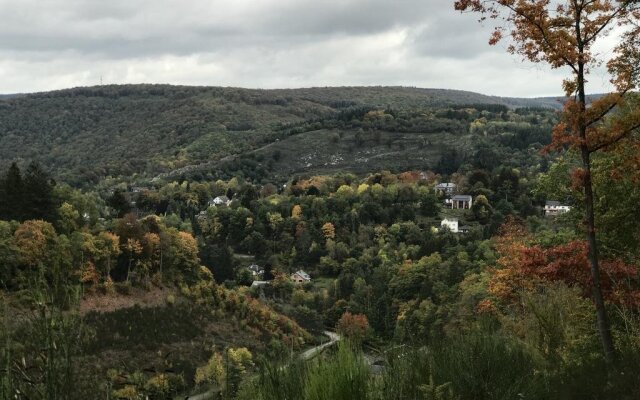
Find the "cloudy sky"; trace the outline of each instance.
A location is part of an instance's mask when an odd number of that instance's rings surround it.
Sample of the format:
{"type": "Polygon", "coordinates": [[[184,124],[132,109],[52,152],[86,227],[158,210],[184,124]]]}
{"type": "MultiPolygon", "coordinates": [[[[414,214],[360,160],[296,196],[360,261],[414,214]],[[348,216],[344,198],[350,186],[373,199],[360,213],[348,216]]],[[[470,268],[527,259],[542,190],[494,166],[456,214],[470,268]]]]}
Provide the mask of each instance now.
{"type": "MultiPolygon", "coordinates": [[[[462,15],[453,10],[452,0],[90,0],[0,0],[0,93],[30,92],[99,84],[160,83],[270,88],[359,85],[394,85],[461,89],[502,96],[538,96],[559,94],[563,73],[519,61],[517,57],[506,54],[504,45],[488,47],[489,26],[480,26],[475,15],[462,15]]],[[[595,74],[590,78],[595,92],[605,90],[607,79],[603,74],[595,74]]]]}

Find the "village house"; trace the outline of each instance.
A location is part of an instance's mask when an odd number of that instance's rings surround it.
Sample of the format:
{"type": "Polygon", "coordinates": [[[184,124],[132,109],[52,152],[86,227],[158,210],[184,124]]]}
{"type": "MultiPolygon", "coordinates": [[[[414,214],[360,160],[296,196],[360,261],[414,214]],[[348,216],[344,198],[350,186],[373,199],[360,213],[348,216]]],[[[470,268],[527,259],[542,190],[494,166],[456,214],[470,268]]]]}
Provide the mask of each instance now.
{"type": "Polygon", "coordinates": [[[458,233],[458,226],[459,222],[458,219],[452,219],[446,218],[441,221],[441,228],[446,228],[450,231],[454,233],[458,233]]]}
{"type": "Polygon", "coordinates": [[[304,271],[303,270],[299,270],[291,275],[291,279],[294,283],[299,284],[309,282],[311,281],[311,277],[304,271]]]}
{"type": "Polygon", "coordinates": [[[253,264],[246,268],[251,272],[251,273],[253,277],[262,277],[265,271],[260,266],[256,264],[253,264]]]}
{"type": "Polygon", "coordinates": [[[471,195],[455,195],[450,199],[451,201],[451,207],[454,209],[471,209],[472,205],[473,199],[471,195]]]}
{"type": "Polygon", "coordinates": [[[546,201],[544,209],[544,212],[545,216],[553,216],[565,213],[569,211],[570,211],[571,207],[566,205],[562,205],[559,201],[546,201]]]}
{"type": "Polygon", "coordinates": [[[224,205],[227,206],[231,203],[231,200],[225,195],[221,196],[218,196],[213,199],[209,201],[208,206],[210,207],[215,206],[215,207],[224,205]]]}
{"type": "Polygon", "coordinates": [[[133,193],[140,193],[148,189],[145,189],[147,188],[136,186],[132,186],[130,192],[133,193]]]}
{"type": "Polygon", "coordinates": [[[446,183],[440,183],[435,186],[435,191],[445,195],[449,196],[454,194],[457,188],[457,185],[453,183],[448,182],[446,183]]]}

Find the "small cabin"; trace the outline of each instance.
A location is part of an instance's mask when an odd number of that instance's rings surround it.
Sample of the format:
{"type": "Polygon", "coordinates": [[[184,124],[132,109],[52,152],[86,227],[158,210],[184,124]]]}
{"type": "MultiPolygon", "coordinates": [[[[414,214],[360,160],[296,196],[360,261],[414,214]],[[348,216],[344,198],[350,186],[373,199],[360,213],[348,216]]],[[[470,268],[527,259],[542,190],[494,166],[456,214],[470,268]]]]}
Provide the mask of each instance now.
{"type": "Polygon", "coordinates": [[[291,275],[291,279],[294,283],[299,284],[305,283],[311,281],[311,277],[304,271],[303,270],[299,270],[291,275]]]}

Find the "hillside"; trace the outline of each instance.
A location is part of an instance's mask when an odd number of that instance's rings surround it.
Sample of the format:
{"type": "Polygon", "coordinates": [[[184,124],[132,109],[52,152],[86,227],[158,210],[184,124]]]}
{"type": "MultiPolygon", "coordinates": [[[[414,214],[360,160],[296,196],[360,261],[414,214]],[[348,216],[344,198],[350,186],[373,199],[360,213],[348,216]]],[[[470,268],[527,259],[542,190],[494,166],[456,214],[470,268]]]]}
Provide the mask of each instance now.
{"type": "MultiPolygon", "coordinates": [[[[263,90],[211,87],[191,87],[160,85],[125,85],[73,89],[0,99],[0,168],[5,168],[12,160],[25,164],[34,160],[40,162],[59,179],[77,185],[96,183],[107,177],[127,177],[138,175],[148,178],[189,166],[220,160],[230,155],[242,154],[263,148],[300,131],[308,132],[309,128],[284,132],[288,127],[315,124],[323,128],[325,119],[340,119],[354,110],[382,109],[419,112],[473,104],[490,104],[510,107],[554,107],[558,103],[552,99],[525,99],[493,97],[464,91],[394,87],[357,87],[263,90]]],[[[428,125],[412,133],[418,136],[432,130],[428,125]]],[[[401,150],[393,159],[404,156],[401,150]]]]}

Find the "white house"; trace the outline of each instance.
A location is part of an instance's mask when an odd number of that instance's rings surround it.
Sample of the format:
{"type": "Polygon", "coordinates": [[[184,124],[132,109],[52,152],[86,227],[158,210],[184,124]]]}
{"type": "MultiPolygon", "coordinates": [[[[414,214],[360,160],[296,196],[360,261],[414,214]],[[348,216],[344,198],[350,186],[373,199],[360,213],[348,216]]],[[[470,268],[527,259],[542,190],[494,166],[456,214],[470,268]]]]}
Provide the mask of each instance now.
{"type": "Polygon", "coordinates": [[[449,230],[454,233],[458,233],[458,226],[459,222],[458,219],[452,219],[446,218],[441,221],[441,228],[445,228],[445,227],[449,230]]]}
{"type": "Polygon", "coordinates": [[[471,209],[473,201],[473,199],[471,195],[456,195],[451,198],[452,209],[471,209]]]}
{"type": "Polygon", "coordinates": [[[224,196],[218,196],[208,202],[209,207],[216,206],[226,205],[227,207],[231,202],[231,201],[227,196],[223,195],[224,196]]]}
{"type": "Polygon", "coordinates": [[[291,280],[296,283],[304,283],[309,282],[311,281],[311,277],[304,271],[303,270],[299,270],[291,275],[291,280]]]}
{"type": "Polygon", "coordinates": [[[457,186],[455,183],[445,182],[447,183],[440,183],[435,186],[435,191],[437,192],[441,192],[446,195],[451,195],[456,192],[457,186]]]}
{"type": "Polygon", "coordinates": [[[559,201],[546,201],[546,203],[544,209],[545,216],[553,216],[565,213],[569,211],[570,211],[571,207],[566,205],[562,205],[559,201]]]}
{"type": "Polygon", "coordinates": [[[261,276],[264,274],[264,270],[258,265],[257,264],[253,264],[246,268],[251,272],[251,273],[253,277],[261,276]]]}

